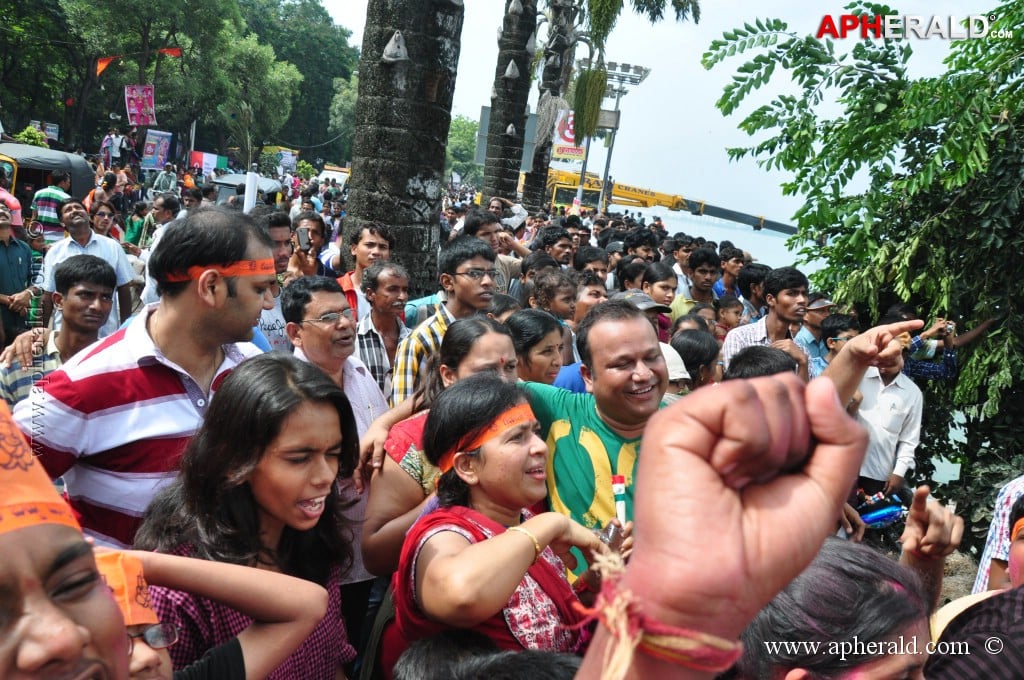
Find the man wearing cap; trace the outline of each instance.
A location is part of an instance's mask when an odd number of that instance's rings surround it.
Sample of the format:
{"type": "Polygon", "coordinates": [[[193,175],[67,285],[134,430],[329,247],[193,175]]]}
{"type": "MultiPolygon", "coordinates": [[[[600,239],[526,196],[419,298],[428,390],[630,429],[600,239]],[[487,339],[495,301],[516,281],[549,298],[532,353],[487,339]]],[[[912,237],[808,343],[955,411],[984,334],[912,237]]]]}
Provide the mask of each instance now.
{"type": "Polygon", "coordinates": [[[835,304],[823,293],[816,292],[809,295],[806,310],[801,328],[795,337],[795,341],[802,347],[811,359],[824,357],[830,352],[822,335],[821,322],[833,312],[835,304]]]}
{"type": "Polygon", "coordinates": [[[142,515],[155,493],[174,478],[182,450],[201,422],[207,405],[222,378],[245,358],[260,352],[249,341],[261,309],[272,308],[277,283],[269,238],[242,212],[210,208],[191,215],[185,222],[169,227],[149,263],[161,300],[145,308],[128,325],[72,358],[15,407],[15,420],[51,478],[64,477],[68,498],[85,531],[99,543],[115,547],[131,545],[142,515]]]}

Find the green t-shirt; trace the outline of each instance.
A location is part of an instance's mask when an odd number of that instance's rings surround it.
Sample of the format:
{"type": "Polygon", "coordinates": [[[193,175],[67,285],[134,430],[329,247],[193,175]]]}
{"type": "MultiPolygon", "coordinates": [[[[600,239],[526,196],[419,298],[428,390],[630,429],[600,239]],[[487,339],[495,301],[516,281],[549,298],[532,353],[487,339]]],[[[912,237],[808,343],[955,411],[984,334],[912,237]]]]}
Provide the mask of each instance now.
{"type": "Polygon", "coordinates": [[[612,430],[598,416],[593,395],[576,393],[540,383],[521,383],[528,393],[531,406],[542,427],[549,449],[547,468],[548,508],[570,517],[586,527],[600,530],[616,515],[611,475],[623,475],[626,480],[626,520],[632,521],[635,475],[641,438],[626,439],[612,430]]]}

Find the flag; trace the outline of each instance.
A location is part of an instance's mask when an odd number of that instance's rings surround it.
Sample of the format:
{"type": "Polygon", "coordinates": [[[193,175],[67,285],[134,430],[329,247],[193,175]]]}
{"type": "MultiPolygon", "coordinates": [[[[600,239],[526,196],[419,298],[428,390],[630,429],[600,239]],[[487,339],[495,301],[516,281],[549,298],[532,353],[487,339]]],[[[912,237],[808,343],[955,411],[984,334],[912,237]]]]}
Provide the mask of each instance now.
{"type": "Polygon", "coordinates": [[[178,47],[159,48],[159,53],[172,57],[176,57],[178,58],[182,57],[182,49],[178,47]]]}
{"type": "Polygon", "coordinates": [[[102,73],[109,65],[113,61],[119,58],[120,55],[114,55],[116,56],[104,57],[98,58],[96,68],[96,76],[99,77],[102,73]]]}

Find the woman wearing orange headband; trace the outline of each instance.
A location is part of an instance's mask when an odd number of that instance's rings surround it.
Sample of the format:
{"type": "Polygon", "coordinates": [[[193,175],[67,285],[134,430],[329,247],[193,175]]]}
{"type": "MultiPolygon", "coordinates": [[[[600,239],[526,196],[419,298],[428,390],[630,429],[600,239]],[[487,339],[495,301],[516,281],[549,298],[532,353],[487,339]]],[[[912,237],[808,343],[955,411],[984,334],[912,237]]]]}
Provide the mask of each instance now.
{"type": "MultiPolygon", "coordinates": [[[[438,396],[427,420],[424,441],[426,457],[441,469],[437,492],[440,508],[421,517],[406,536],[398,569],[392,580],[396,618],[384,634],[382,666],[387,674],[408,644],[451,628],[471,628],[490,637],[501,648],[513,650],[531,649],[582,653],[590,634],[574,604],[579,601],[565,574],[569,548],[578,546],[587,557],[606,549],[596,534],[562,515],[550,512],[533,516],[525,509],[546,497],[547,446],[536,433],[538,425],[521,389],[486,373],[461,380],[438,396]]],[[[579,579],[593,588],[597,581],[579,579]]]]}

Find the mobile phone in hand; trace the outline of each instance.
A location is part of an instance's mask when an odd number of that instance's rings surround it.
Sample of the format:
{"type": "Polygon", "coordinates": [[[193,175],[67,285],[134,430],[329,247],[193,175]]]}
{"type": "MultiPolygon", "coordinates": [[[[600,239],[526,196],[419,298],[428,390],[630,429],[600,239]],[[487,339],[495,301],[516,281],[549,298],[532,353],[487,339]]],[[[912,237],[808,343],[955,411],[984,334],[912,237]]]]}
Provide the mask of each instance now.
{"type": "Polygon", "coordinates": [[[296,230],[300,250],[307,252],[309,252],[311,248],[309,233],[309,228],[302,227],[296,230]]]}

